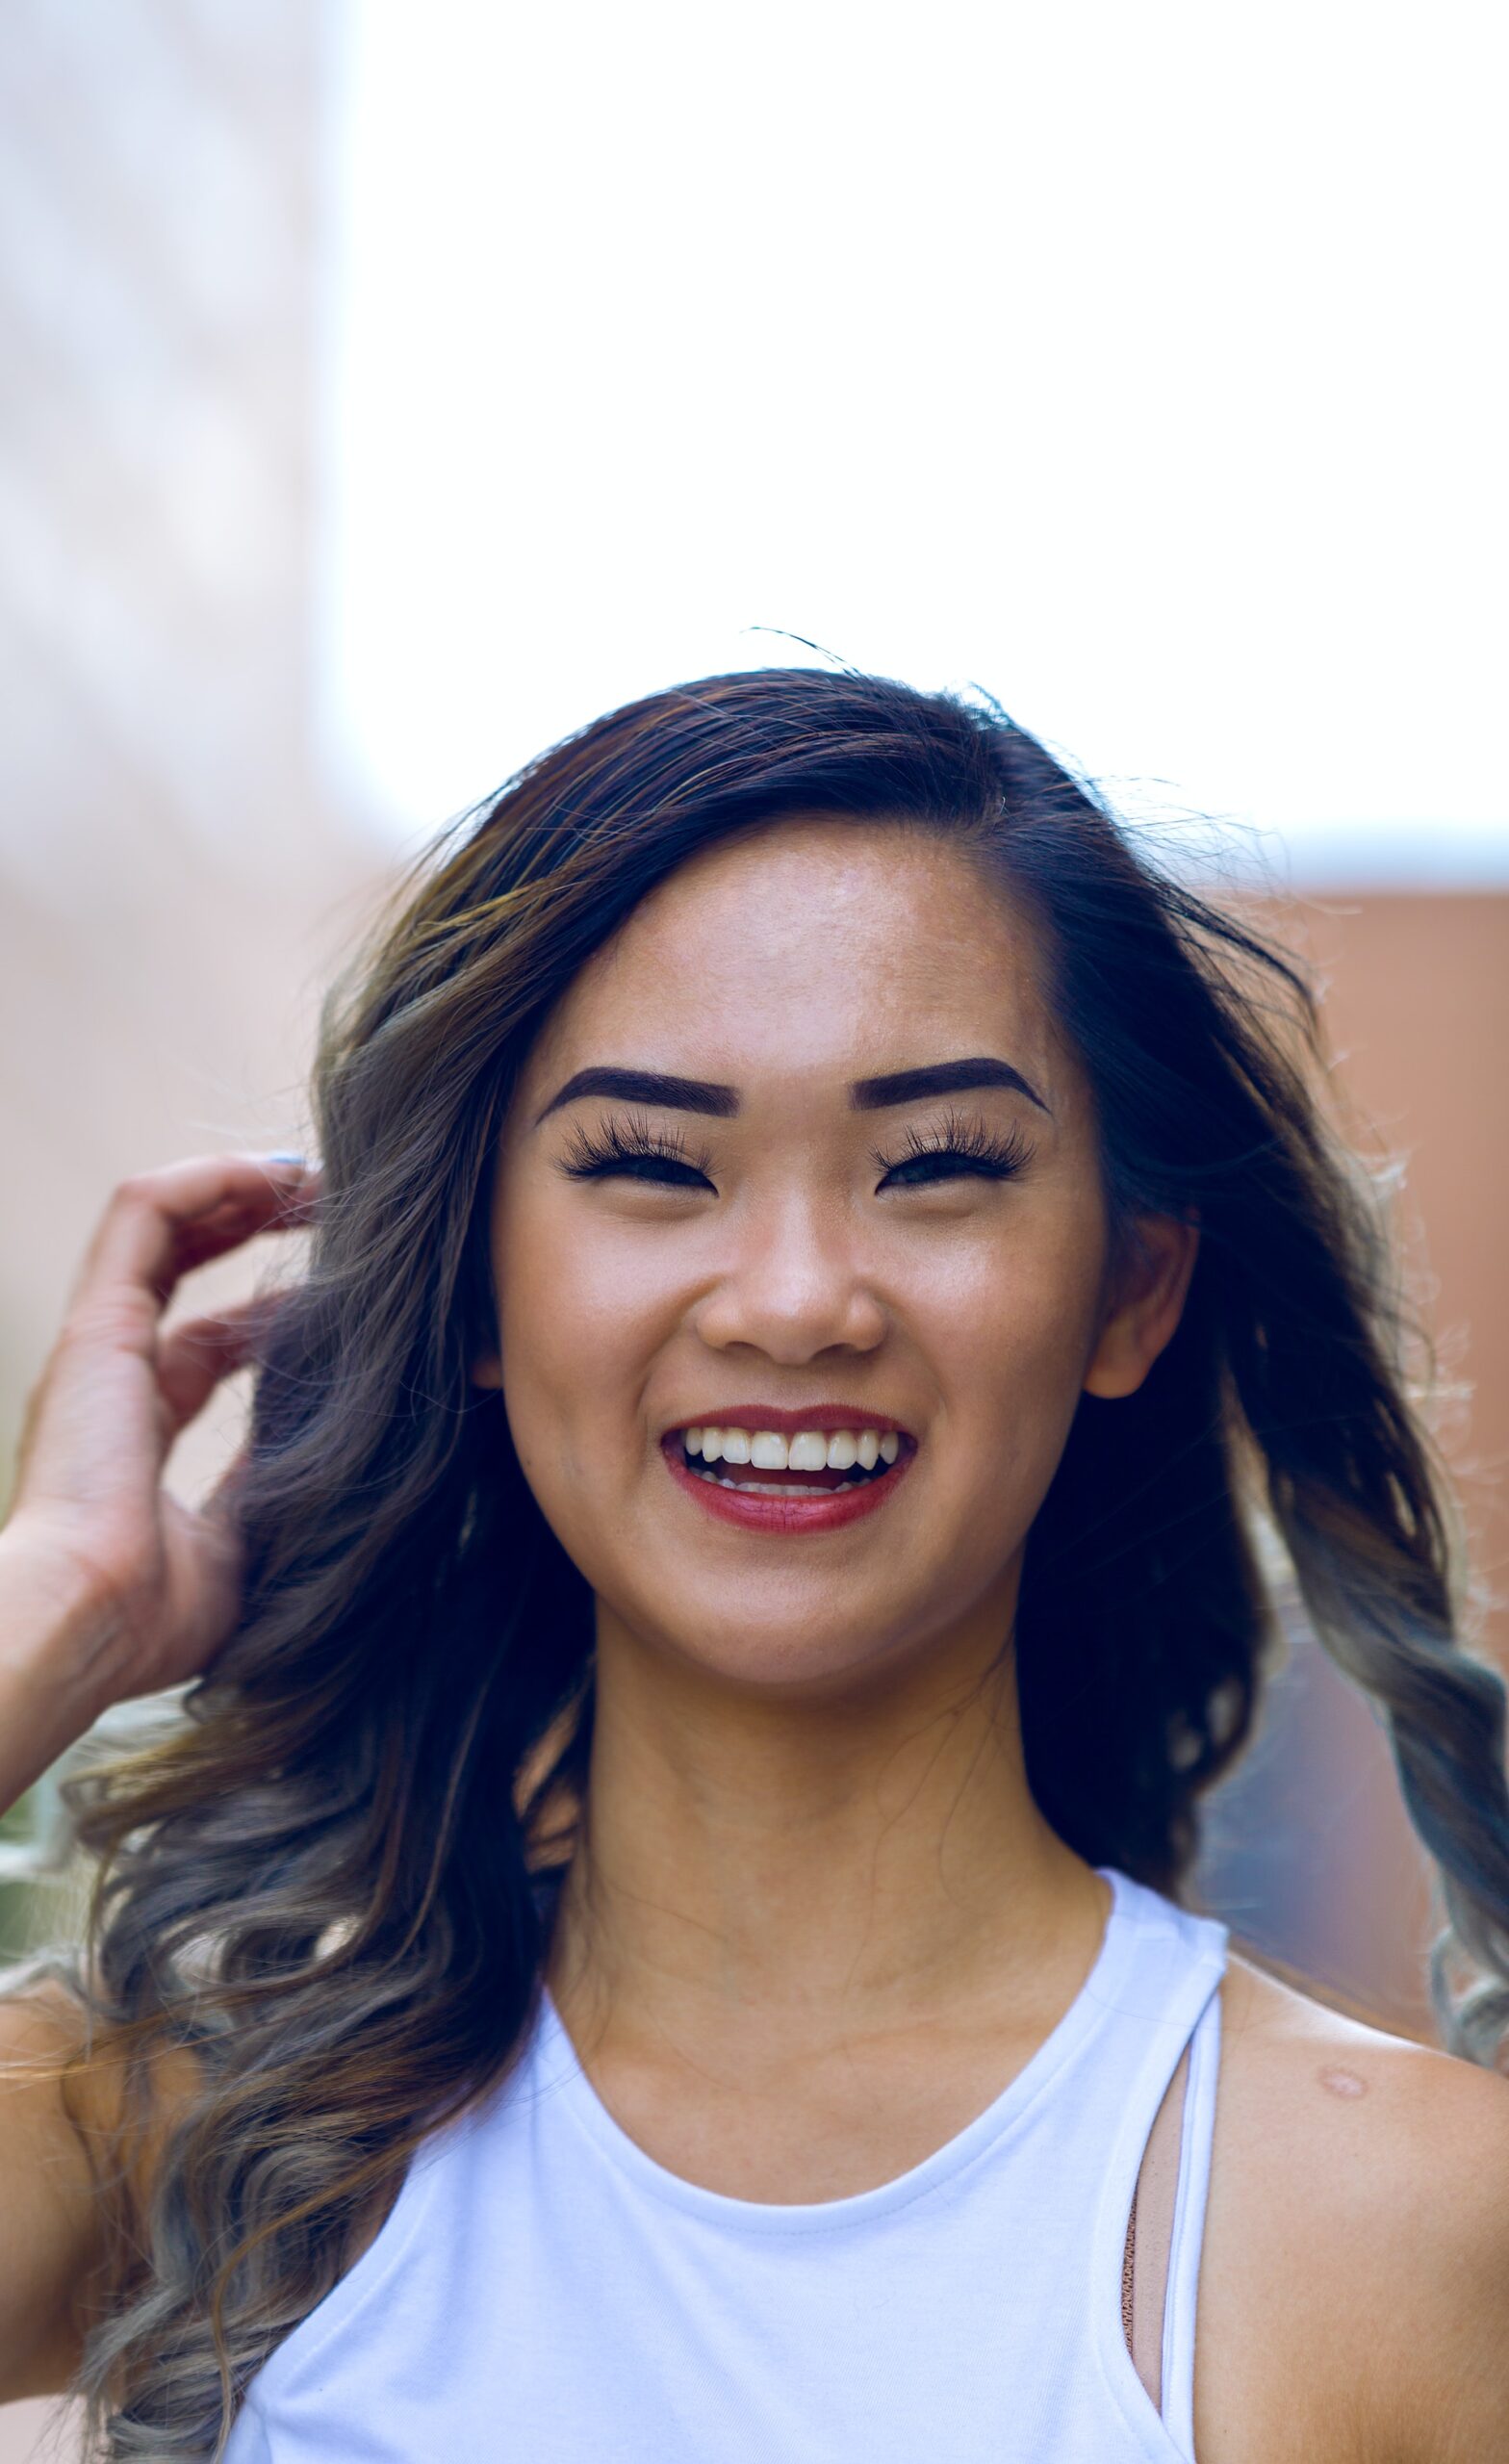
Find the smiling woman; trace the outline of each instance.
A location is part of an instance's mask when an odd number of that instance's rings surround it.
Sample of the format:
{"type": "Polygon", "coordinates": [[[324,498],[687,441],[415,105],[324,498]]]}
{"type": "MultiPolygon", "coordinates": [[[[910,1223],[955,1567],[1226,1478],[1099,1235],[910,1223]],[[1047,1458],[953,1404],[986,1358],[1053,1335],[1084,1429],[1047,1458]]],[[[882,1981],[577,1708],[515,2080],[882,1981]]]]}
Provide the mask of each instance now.
{"type": "Polygon", "coordinates": [[[777,670],[710,679],[615,712],[550,753],[440,841],[331,1006],[317,1078],[324,1158],[309,1275],[244,1329],[202,1328],[199,1372],[156,1328],[175,1277],[309,1194],[243,1158],[145,1176],[116,1197],[36,1402],[0,1578],[11,1625],[16,1782],[104,1699],[203,1671],[172,1743],[69,1784],[82,1840],[101,1861],[90,1952],[15,2000],[16,2056],[56,2030],[61,2104],[26,2181],[47,2231],[0,2253],[0,2386],[82,2386],[107,2456],[222,2453],[242,2464],[464,2453],[908,2457],[1280,2464],[1485,2457],[1509,2401],[1498,2320],[1509,2282],[1509,2092],[1492,2072],[1509,2027],[1509,1842],[1501,1681],[1459,1642],[1445,1498],[1404,1388],[1388,1258],[1367,1186],[1324,1130],[1310,1089],[1315,1019],[1290,963],[1145,864],[1091,797],[999,713],[867,677],[777,670]],[[1272,1617],[1257,1520],[1281,1536],[1320,1636],[1387,1723],[1408,1809],[1442,1875],[1438,2054],[1345,2020],[1262,1975],[1187,1898],[1200,1800],[1249,1732],[1272,1617]],[[249,1345],[260,1367],[249,1453],[219,1514],[193,1527],[156,1502],[162,1447],[249,1345]]]}

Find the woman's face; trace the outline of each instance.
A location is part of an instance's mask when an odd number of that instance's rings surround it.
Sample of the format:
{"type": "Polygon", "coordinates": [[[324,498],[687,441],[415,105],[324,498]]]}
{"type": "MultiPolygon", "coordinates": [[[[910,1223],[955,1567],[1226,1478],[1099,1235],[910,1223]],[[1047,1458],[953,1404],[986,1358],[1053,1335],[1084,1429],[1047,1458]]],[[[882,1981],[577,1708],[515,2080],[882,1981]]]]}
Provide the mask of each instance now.
{"type": "Polygon", "coordinates": [[[491,1223],[500,1348],[475,1373],[500,1386],[523,1470],[546,1518],[599,1597],[600,1639],[614,1620],[644,1646],[742,1686],[823,1691],[891,1674],[951,1633],[1009,1630],[1024,1542],[1061,1454],[1082,1391],[1130,1392],[1174,1326],[1192,1250],[1190,1236],[1158,1226],[1138,1286],[1112,1291],[1089,1089],[1046,1010],[1032,929],[955,847],[920,830],[823,819],[782,821],[703,852],[652,892],[567,990],[535,1043],[505,1121],[491,1223]],[[732,1430],[714,1462],[687,1454],[686,1430],[732,1430]],[[688,1083],[607,1092],[602,1071],[688,1083]]]}

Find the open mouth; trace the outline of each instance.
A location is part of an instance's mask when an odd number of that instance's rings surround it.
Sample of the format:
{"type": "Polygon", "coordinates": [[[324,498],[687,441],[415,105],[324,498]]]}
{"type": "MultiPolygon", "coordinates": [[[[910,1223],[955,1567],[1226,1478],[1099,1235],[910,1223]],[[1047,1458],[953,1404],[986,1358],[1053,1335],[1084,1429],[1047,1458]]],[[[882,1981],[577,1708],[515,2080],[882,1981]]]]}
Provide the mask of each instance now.
{"type": "Polygon", "coordinates": [[[802,1430],[790,1438],[766,1430],[686,1428],[668,1431],[661,1441],[663,1455],[678,1485],[720,1519],[745,1528],[781,1534],[835,1529],[874,1510],[895,1490],[916,1452],[915,1442],[895,1429],[802,1430]]]}
{"type": "Polygon", "coordinates": [[[764,1467],[750,1463],[732,1463],[720,1459],[714,1467],[690,1452],[679,1436],[676,1440],[685,1470],[692,1476],[718,1487],[752,1493],[772,1493],[796,1497],[830,1495],[859,1488],[883,1477],[892,1466],[881,1457],[869,1468],[857,1461],[851,1468],[831,1466],[794,1471],[788,1467],[764,1467]]]}

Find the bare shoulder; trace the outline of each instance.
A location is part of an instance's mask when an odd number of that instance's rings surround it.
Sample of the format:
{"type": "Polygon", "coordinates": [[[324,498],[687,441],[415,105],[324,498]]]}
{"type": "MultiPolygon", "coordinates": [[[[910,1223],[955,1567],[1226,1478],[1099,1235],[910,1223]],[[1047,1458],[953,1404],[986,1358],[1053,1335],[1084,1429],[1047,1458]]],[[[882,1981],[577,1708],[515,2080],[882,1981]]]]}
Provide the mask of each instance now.
{"type": "Polygon", "coordinates": [[[0,1995],[0,2174],[6,2189],[0,2207],[0,2401],[62,2392],[76,2370],[89,2297],[105,2259],[101,2177],[119,2158],[134,2195],[145,2196],[161,2139],[194,2088],[191,2057],[175,2047],[154,2055],[149,2066],[151,2118],[130,2146],[121,2143],[123,2063],[110,2044],[90,2044],[82,2006],[61,1984],[48,1980],[0,1995]]]}
{"type": "MultiPolygon", "coordinates": [[[[121,2199],[103,2194],[107,2181],[124,2194],[124,2217],[136,2249],[143,2246],[138,2223],[151,2201],[166,2141],[205,2093],[201,2066],[192,2047],[157,2040],[145,2048],[138,2073],[144,2094],[127,2101],[128,2061],[120,2040],[104,2033],[91,2042],[82,2005],[64,1986],[49,1979],[0,1996],[0,2407],[22,2398],[64,2394],[77,2376],[88,2323],[112,2273],[108,2235],[122,2222],[121,2199]]],[[[376,2237],[397,2193],[385,2184],[360,2208],[344,2263],[348,2267],[376,2237]]]]}
{"type": "Polygon", "coordinates": [[[1509,2464],[1509,2078],[1341,2015],[1232,1954],[1222,1990],[1222,2057],[1211,2194],[1210,2284],[1201,2271],[1202,2322],[1236,2348],[1258,2314],[1314,2400],[1316,2451],[1408,2464],[1509,2464]]]}

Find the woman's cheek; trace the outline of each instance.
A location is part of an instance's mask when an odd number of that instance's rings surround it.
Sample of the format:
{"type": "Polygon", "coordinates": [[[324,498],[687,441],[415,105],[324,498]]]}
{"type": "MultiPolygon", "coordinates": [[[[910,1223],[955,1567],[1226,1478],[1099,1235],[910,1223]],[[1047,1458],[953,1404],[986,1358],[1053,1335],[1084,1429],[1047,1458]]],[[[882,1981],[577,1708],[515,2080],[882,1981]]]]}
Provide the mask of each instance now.
{"type": "Polygon", "coordinates": [[[512,1358],[522,1389],[526,1366],[529,1385],[556,1397],[559,1406],[598,1389],[603,1370],[630,1335],[642,1298],[636,1293],[632,1263],[611,1226],[582,1220],[582,1210],[541,1202],[505,1211],[496,1228],[494,1269],[505,1359],[512,1358]]]}
{"type": "Polygon", "coordinates": [[[941,1389],[952,1390],[963,1418],[979,1428],[982,1450],[1030,1489],[1046,1490],[1077,1410],[1094,1326],[1099,1285],[1092,1262],[1061,1253],[1057,1260],[1040,1252],[993,1262],[993,1270],[965,1289],[954,1281],[936,1296],[931,1315],[935,1370],[941,1389]]]}

